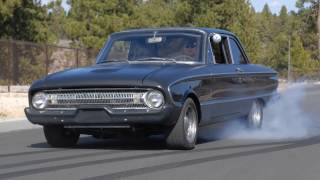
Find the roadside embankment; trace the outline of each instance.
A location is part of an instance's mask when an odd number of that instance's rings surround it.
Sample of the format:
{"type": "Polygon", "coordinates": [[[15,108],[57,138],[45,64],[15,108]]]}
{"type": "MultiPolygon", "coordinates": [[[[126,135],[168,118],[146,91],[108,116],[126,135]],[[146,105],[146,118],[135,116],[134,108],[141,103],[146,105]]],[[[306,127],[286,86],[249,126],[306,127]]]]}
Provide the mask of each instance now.
{"type": "Polygon", "coordinates": [[[28,97],[27,93],[0,93],[0,121],[9,121],[21,119],[25,119],[24,108],[28,106],[28,97]]]}

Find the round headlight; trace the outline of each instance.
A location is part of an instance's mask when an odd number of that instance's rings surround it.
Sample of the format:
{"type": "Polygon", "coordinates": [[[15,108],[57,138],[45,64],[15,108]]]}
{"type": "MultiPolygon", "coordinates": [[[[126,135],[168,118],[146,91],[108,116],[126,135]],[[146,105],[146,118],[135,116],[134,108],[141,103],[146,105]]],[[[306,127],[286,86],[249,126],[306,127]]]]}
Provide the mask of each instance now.
{"type": "Polygon", "coordinates": [[[48,99],[46,94],[42,92],[38,93],[37,93],[33,96],[32,100],[32,104],[34,108],[39,109],[44,109],[47,105],[47,103],[48,99]]]}
{"type": "Polygon", "coordinates": [[[144,95],[143,100],[144,98],[144,102],[148,107],[153,108],[160,108],[164,103],[164,97],[162,93],[158,91],[154,90],[148,92],[144,95]]]}

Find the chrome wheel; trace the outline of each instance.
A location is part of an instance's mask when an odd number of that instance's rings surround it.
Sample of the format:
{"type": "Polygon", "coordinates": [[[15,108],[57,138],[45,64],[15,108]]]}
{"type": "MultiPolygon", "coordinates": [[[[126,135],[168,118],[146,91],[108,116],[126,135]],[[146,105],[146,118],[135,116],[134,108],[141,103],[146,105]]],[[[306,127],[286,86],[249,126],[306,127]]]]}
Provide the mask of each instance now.
{"type": "Polygon", "coordinates": [[[197,133],[197,116],[196,111],[192,108],[194,107],[189,106],[184,116],[184,127],[186,139],[188,142],[189,143],[194,143],[197,133]]]}
{"type": "Polygon", "coordinates": [[[250,113],[249,114],[248,121],[250,129],[251,128],[261,128],[262,124],[263,116],[263,111],[262,107],[263,108],[260,102],[258,101],[254,101],[256,102],[253,102],[250,113]]]}
{"type": "Polygon", "coordinates": [[[169,148],[176,149],[182,149],[187,150],[192,149],[195,147],[197,138],[198,124],[198,115],[197,108],[194,102],[191,98],[188,98],[185,102],[181,110],[181,112],[178,119],[176,123],[173,127],[168,134],[166,138],[166,143],[169,148]]]}

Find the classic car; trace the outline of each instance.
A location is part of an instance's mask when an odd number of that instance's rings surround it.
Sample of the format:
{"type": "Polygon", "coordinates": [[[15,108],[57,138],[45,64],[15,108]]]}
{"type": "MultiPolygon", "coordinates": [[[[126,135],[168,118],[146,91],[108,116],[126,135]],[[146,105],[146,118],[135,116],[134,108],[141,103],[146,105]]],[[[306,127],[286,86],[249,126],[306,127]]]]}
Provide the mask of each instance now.
{"type": "Polygon", "coordinates": [[[123,31],[111,34],[97,57],[95,65],[91,66],[66,70],[49,75],[33,83],[29,91],[29,106],[24,110],[29,121],[43,126],[45,136],[48,144],[55,147],[66,147],[75,145],[78,141],[80,134],[86,134],[98,138],[106,138],[123,136],[129,136],[135,134],[145,136],[157,134],[164,135],[168,148],[179,149],[191,149],[195,147],[200,127],[220,123],[239,118],[245,119],[249,128],[260,128],[263,121],[263,109],[273,95],[275,95],[278,84],[277,72],[267,67],[251,64],[238,38],[232,33],[225,30],[206,28],[157,28],[155,29],[140,29],[123,31]]]}

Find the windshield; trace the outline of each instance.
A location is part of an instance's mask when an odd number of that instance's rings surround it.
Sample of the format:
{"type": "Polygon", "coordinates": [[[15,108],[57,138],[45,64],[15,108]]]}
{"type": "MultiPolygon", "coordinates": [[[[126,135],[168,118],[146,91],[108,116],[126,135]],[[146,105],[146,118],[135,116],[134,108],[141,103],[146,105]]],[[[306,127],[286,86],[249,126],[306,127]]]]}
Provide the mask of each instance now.
{"type": "Polygon", "coordinates": [[[165,34],[163,33],[158,35],[156,34],[151,35],[147,34],[143,35],[143,34],[121,36],[111,40],[107,46],[106,52],[99,59],[98,63],[104,63],[118,61],[163,61],[186,62],[200,62],[201,35],[193,33],[171,33],[173,34],[167,33],[165,34]]]}

